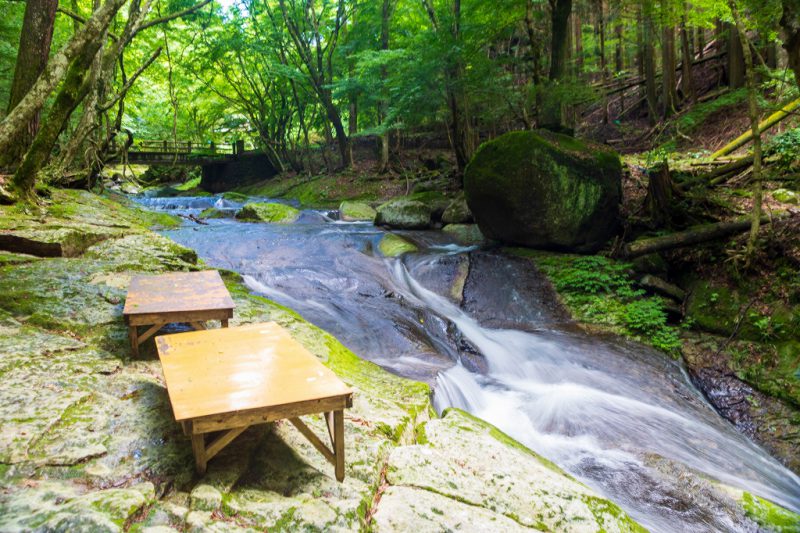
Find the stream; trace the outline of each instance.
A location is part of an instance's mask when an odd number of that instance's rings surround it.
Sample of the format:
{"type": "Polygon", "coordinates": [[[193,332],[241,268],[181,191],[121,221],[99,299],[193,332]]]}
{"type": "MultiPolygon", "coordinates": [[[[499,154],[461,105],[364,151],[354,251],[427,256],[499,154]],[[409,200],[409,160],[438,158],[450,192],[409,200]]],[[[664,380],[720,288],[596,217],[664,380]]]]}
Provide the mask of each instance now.
{"type": "MultiPolygon", "coordinates": [[[[713,487],[714,481],[753,493],[800,512],[800,479],[718,415],[691,383],[682,366],[650,348],[613,337],[589,335],[574,327],[559,307],[547,281],[526,261],[496,251],[459,247],[443,232],[400,232],[423,250],[400,259],[387,259],[374,252],[384,231],[368,223],[337,222],[335,212],[308,210],[293,224],[240,223],[231,219],[210,219],[207,226],[188,221],[178,229],[163,231],[164,235],[195,250],[210,266],[238,271],[250,289],[294,310],[332,334],[355,353],[396,374],[430,383],[434,388],[434,405],[438,411],[457,406],[491,423],[624,508],[633,518],[652,531],[756,531],[755,525],[713,487]]],[[[217,197],[136,199],[147,208],[177,214],[196,215],[209,206],[235,211],[241,205],[217,197]]]]}

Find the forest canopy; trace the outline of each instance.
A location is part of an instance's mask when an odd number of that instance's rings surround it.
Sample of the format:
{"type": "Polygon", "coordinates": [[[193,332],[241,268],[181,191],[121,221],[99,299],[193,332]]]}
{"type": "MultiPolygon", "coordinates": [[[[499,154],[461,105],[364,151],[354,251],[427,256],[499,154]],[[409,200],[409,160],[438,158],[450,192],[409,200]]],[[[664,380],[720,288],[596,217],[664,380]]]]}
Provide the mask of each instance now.
{"type": "Polygon", "coordinates": [[[617,125],[630,117],[657,124],[721,85],[734,89],[745,85],[747,48],[760,81],[792,98],[800,70],[800,8],[794,0],[647,0],[643,1],[609,0],[246,0],[30,0],[26,2],[2,0],[5,16],[0,23],[0,114],[0,165],[14,178],[7,196],[30,197],[36,183],[93,183],[101,169],[138,140],[174,140],[206,145],[243,141],[248,148],[263,150],[278,170],[316,172],[311,155],[322,146],[336,148],[324,162],[331,169],[351,166],[353,142],[375,143],[380,171],[386,171],[392,154],[401,143],[445,139],[461,172],[480,143],[507,131],[543,127],[566,132],[617,125]],[[710,61],[723,65],[710,77],[696,72],[710,61]]]}

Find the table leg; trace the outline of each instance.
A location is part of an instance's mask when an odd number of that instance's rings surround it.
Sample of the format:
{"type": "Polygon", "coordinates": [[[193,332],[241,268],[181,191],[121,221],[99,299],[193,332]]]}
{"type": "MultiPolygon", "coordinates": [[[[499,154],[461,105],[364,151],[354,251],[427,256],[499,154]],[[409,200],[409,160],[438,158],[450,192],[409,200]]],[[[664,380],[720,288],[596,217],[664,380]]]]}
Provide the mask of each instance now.
{"type": "Polygon", "coordinates": [[[192,434],[191,438],[193,454],[194,454],[197,472],[202,475],[206,472],[207,462],[205,443],[205,438],[204,434],[192,434]]]}
{"type": "Polygon", "coordinates": [[[134,357],[138,357],[139,355],[138,326],[132,325],[129,328],[129,338],[132,352],[134,357]]]}
{"type": "Polygon", "coordinates": [[[343,410],[338,410],[333,412],[334,424],[334,434],[335,476],[338,482],[342,482],[345,476],[344,461],[344,439],[343,410]]]}

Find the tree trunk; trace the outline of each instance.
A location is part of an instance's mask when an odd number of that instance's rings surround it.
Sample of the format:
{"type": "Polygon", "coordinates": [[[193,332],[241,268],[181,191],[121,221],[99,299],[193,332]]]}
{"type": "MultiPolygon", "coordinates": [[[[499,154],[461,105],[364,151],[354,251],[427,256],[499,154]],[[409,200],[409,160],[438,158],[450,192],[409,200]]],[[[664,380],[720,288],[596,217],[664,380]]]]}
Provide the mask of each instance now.
{"type": "MultiPolygon", "coordinates": [[[[604,0],[597,0],[598,18],[599,50],[599,55],[601,82],[605,87],[607,77],[607,69],[605,43],[605,23],[604,0]]],[[[606,124],[609,122],[608,97],[604,92],[603,99],[603,123],[606,124]]]]}
{"type": "Polygon", "coordinates": [[[621,19],[623,14],[618,14],[619,19],[615,27],[615,34],[617,39],[617,43],[615,53],[615,70],[617,74],[621,73],[624,69],[624,31],[621,19]]]}
{"type": "Polygon", "coordinates": [[[666,26],[662,28],[662,88],[663,110],[663,117],[665,118],[673,114],[677,108],[676,79],[675,38],[675,31],[673,26],[666,26]]]}
{"type": "Polygon", "coordinates": [[[566,72],[567,55],[568,29],[569,16],[572,10],[572,0],[550,0],[551,10],[551,53],[549,74],[549,78],[552,82],[563,78],[566,72]]]}
{"type": "Polygon", "coordinates": [[[751,226],[751,220],[739,220],[737,221],[723,222],[703,225],[667,235],[634,241],[625,245],[622,251],[623,257],[633,258],[648,254],[707,242],[728,237],[732,235],[740,234],[748,230],[751,226]]]}
{"type": "Polygon", "coordinates": [[[93,46],[93,41],[99,40],[105,32],[113,17],[128,0],[107,0],[103,6],[94,12],[81,31],[72,38],[60,51],[50,58],[44,70],[31,88],[9,114],[0,123],[0,154],[11,149],[17,137],[42,108],[53,90],[66,75],[72,61],[77,56],[88,46],[93,46]]]}
{"type": "Polygon", "coordinates": [[[733,89],[745,86],[745,64],[743,54],[743,50],[739,33],[734,25],[728,24],[728,38],[727,42],[728,52],[727,74],[729,87],[733,89]]]}
{"type": "Polygon", "coordinates": [[[789,68],[793,71],[796,83],[800,88],[800,3],[795,0],[782,0],[783,9],[780,24],[782,29],[783,41],[783,46],[786,51],[788,64],[789,68]]]}
{"type": "Polygon", "coordinates": [[[658,103],[656,83],[655,48],[654,47],[655,35],[652,16],[649,3],[648,2],[644,16],[643,55],[646,99],[648,108],[648,117],[651,125],[656,124],[658,103]]]}
{"type": "Polygon", "coordinates": [[[90,67],[104,39],[98,39],[85,47],[82,53],[72,62],[61,87],[46,118],[13,178],[12,182],[20,199],[33,200],[35,197],[34,190],[37,175],[49,158],[56,142],[72,113],[88,93],[91,84],[90,67]]]}
{"type": "Polygon", "coordinates": [[[573,14],[574,36],[575,58],[575,69],[576,75],[580,75],[583,70],[583,55],[582,32],[582,23],[580,15],[577,10],[573,14]]]}
{"type": "MultiPolygon", "coordinates": [[[[378,170],[381,174],[387,171],[389,162],[389,131],[385,123],[388,117],[389,107],[388,93],[384,88],[388,73],[385,66],[381,68],[382,90],[382,97],[378,105],[379,119],[383,125],[383,129],[380,139],[380,158],[378,170]]],[[[383,0],[382,4],[381,19],[381,39],[380,49],[384,51],[389,50],[390,44],[390,25],[393,8],[393,0],[383,0]]]]}
{"type": "MultiPolygon", "coordinates": [[[[685,98],[692,102],[696,102],[696,95],[692,75],[692,69],[693,57],[690,48],[689,34],[687,28],[685,14],[681,23],[681,38],[682,60],[682,91],[685,98]]],[[[684,11],[687,10],[684,3],[684,11]]]]}
{"type": "Polygon", "coordinates": [[[649,217],[656,228],[661,228],[670,225],[672,221],[673,203],[673,196],[677,192],[671,174],[668,164],[665,162],[655,166],[648,171],[649,180],[647,194],[645,200],[645,207],[649,217]]]}
{"type": "Polygon", "coordinates": [[[746,266],[750,266],[754,257],[761,219],[762,203],[762,183],[761,178],[762,168],[762,161],[761,132],[760,128],[757,98],[758,98],[756,81],[750,45],[745,28],[740,17],[736,0],[730,0],[730,6],[736,29],[738,35],[745,67],[748,96],[748,113],[751,127],[753,142],[753,169],[751,178],[753,189],[753,205],[751,215],[751,228],[746,251],[746,266]]]}
{"type": "MultiPolygon", "coordinates": [[[[13,80],[8,104],[7,113],[12,111],[32,87],[46,66],[50,50],[58,0],[27,0],[13,80]]],[[[7,150],[0,152],[0,167],[15,167],[20,161],[29,147],[38,130],[40,115],[38,109],[30,119],[26,128],[21,130],[7,150]]]]}

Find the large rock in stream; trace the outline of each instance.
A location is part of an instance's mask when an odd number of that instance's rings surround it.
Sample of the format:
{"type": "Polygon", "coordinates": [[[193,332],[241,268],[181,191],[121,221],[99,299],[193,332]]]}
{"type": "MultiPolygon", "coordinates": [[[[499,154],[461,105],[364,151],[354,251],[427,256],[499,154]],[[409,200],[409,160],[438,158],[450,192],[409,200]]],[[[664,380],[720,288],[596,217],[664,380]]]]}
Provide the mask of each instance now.
{"type": "Polygon", "coordinates": [[[522,246],[580,252],[593,252],[601,249],[618,230],[618,209],[621,198],[621,163],[617,154],[609,149],[555,133],[522,131],[509,133],[482,145],[465,171],[464,184],[467,203],[484,235],[488,238],[522,246]]]}

